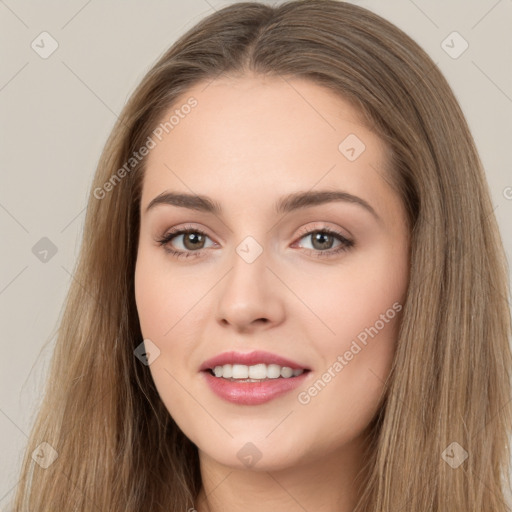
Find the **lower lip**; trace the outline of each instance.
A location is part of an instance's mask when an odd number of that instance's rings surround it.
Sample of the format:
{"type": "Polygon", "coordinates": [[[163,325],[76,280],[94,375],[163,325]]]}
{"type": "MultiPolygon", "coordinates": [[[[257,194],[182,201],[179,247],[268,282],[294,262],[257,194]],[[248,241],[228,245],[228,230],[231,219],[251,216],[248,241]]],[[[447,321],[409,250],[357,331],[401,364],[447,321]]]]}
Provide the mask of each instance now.
{"type": "Polygon", "coordinates": [[[237,382],[213,376],[209,371],[202,371],[206,381],[214,393],[224,400],[241,405],[257,405],[265,403],[286,393],[300,386],[310,372],[306,371],[298,376],[290,378],[281,378],[265,380],[260,382],[237,382]]]}

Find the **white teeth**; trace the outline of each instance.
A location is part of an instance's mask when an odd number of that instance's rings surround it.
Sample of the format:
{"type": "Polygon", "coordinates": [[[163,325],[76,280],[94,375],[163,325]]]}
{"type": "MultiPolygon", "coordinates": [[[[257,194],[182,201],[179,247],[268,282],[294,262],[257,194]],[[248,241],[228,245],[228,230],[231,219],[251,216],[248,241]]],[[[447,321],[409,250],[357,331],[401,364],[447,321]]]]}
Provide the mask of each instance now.
{"type": "Polygon", "coordinates": [[[276,379],[274,378],[279,378],[281,375],[281,367],[275,364],[271,364],[267,366],[267,378],[276,379]]]}
{"type": "Polygon", "coordinates": [[[285,378],[289,378],[292,377],[293,373],[293,370],[289,367],[282,367],[281,370],[281,377],[285,378]]]}
{"type": "Polygon", "coordinates": [[[265,379],[267,375],[266,366],[265,364],[258,364],[256,365],[250,366],[248,369],[248,375],[250,379],[265,379]]]}
{"type": "Polygon", "coordinates": [[[232,373],[232,365],[228,364],[226,364],[221,368],[223,368],[222,372],[222,376],[226,378],[230,378],[233,376],[232,373]]]}
{"type": "MultiPolygon", "coordinates": [[[[247,379],[249,376],[249,367],[244,365],[234,364],[232,367],[232,378],[237,379],[247,379]]],[[[223,371],[223,366],[222,368],[222,373],[223,371]]],[[[223,376],[223,374],[219,376],[223,376]]]]}
{"type": "Polygon", "coordinates": [[[213,368],[213,372],[216,377],[229,379],[233,380],[238,379],[249,379],[253,381],[268,379],[287,378],[299,376],[305,371],[301,369],[293,369],[289,367],[282,367],[276,364],[258,364],[250,366],[238,364],[226,364],[222,366],[216,366],[213,368]]]}

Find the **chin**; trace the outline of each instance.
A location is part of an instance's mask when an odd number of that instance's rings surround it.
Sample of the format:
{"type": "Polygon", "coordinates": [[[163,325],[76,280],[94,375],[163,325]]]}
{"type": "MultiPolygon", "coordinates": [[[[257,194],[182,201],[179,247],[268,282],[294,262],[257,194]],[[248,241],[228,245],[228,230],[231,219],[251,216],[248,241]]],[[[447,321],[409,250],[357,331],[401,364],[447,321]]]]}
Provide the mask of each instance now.
{"type": "Polygon", "coordinates": [[[212,459],[218,463],[235,470],[268,471],[280,471],[299,464],[301,460],[307,458],[307,454],[303,452],[303,446],[311,447],[311,443],[299,440],[286,443],[287,436],[275,435],[274,439],[266,438],[267,434],[258,434],[253,436],[249,432],[243,435],[227,439],[221,440],[210,437],[203,443],[195,443],[199,450],[200,456],[212,459]]]}

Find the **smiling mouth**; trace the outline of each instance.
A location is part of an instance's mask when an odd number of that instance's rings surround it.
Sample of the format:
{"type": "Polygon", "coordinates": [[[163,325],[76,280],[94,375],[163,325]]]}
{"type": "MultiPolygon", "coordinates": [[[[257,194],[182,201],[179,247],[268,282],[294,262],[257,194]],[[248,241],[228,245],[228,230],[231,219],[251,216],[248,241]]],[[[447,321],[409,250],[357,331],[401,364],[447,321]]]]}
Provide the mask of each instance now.
{"type": "Polygon", "coordinates": [[[242,406],[254,406],[263,404],[289,393],[309,380],[310,369],[272,364],[257,363],[249,366],[235,363],[236,364],[208,365],[213,367],[204,366],[201,372],[205,378],[205,382],[216,395],[225,401],[242,406]]]}
{"type": "Polygon", "coordinates": [[[256,365],[226,364],[205,370],[212,376],[232,382],[257,382],[287,379],[292,379],[310,371],[307,369],[293,369],[289,367],[275,364],[265,364],[261,363],[256,365]]]}

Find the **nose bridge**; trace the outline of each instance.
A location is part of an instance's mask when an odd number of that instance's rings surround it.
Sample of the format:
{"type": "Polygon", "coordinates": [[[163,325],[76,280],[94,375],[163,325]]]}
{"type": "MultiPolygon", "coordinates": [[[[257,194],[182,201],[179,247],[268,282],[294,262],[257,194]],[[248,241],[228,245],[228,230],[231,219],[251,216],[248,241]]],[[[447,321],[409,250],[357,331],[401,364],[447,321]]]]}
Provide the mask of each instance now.
{"type": "Polygon", "coordinates": [[[269,259],[269,254],[263,245],[251,236],[247,236],[236,246],[231,259],[231,268],[222,287],[218,303],[218,310],[219,320],[225,322],[236,325],[241,328],[250,324],[255,320],[275,320],[281,310],[275,287],[268,281],[273,277],[267,266],[269,259]]]}
{"type": "Polygon", "coordinates": [[[266,267],[268,260],[268,254],[266,249],[253,236],[246,236],[236,247],[231,262],[232,269],[228,276],[228,286],[230,289],[225,292],[234,292],[241,299],[247,300],[246,296],[250,297],[263,291],[265,282],[267,278],[266,274],[269,272],[266,267]]]}

